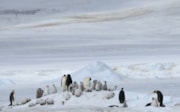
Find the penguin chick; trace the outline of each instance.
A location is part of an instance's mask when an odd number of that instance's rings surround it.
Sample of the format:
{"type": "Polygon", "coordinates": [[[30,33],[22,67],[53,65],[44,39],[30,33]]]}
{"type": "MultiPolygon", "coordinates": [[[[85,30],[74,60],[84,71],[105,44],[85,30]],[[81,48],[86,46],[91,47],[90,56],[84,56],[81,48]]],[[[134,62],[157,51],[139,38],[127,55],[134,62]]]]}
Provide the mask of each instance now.
{"type": "Polygon", "coordinates": [[[75,91],[75,95],[76,97],[80,97],[82,93],[80,89],[76,89],[75,91]]]}
{"type": "Polygon", "coordinates": [[[107,90],[107,82],[105,80],[102,88],[103,90],[107,90]]]}
{"type": "Polygon", "coordinates": [[[69,93],[70,92],[66,92],[64,98],[66,99],[64,100],[69,100],[71,97],[69,93]]]}
{"type": "Polygon", "coordinates": [[[114,97],[115,95],[115,93],[111,91],[107,91],[109,92],[105,95],[105,99],[110,99],[114,97]]]}

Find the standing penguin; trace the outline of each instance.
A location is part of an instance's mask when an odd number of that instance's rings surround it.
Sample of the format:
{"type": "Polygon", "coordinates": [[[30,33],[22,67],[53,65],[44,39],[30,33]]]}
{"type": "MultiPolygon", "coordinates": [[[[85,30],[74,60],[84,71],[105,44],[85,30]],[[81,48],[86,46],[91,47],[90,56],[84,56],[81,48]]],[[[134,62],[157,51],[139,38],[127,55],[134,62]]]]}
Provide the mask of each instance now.
{"type": "Polygon", "coordinates": [[[50,95],[49,94],[49,86],[47,85],[44,90],[44,96],[50,95]]]}
{"type": "Polygon", "coordinates": [[[67,90],[66,85],[67,76],[65,74],[62,76],[61,83],[61,91],[63,92],[67,90]]]}
{"type": "Polygon", "coordinates": [[[158,95],[157,96],[158,106],[162,107],[166,107],[165,106],[163,103],[163,96],[162,92],[158,90],[154,90],[154,93],[158,95]]]}
{"type": "Polygon", "coordinates": [[[125,99],[125,93],[122,87],[121,90],[119,93],[119,101],[121,104],[124,103],[125,99]]]}
{"type": "Polygon", "coordinates": [[[83,91],[84,91],[84,86],[83,82],[80,82],[80,90],[83,91]]]}
{"type": "Polygon", "coordinates": [[[66,87],[69,92],[68,88],[69,89],[70,84],[72,84],[72,79],[70,74],[67,75],[66,86],[66,87]]]}
{"type": "Polygon", "coordinates": [[[40,88],[38,88],[36,92],[36,98],[38,98],[42,97],[44,90],[43,90],[40,88]]]}
{"type": "Polygon", "coordinates": [[[15,90],[11,90],[13,91],[11,92],[9,98],[10,102],[9,106],[12,106],[15,101],[15,90]]]}
{"type": "Polygon", "coordinates": [[[78,83],[75,81],[73,83],[73,87],[76,89],[80,88],[79,87],[78,83]]]}
{"type": "Polygon", "coordinates": [[[103,90],[107,90],[107,82],[105,80],[102,88],[103,90]]]}
{"type": "Polygon", "coordinates": [[[52,93],[53,94],[57,93],[57,89],[54,83],[52,86],[51,94],[52,93]]]}
{"type": "Polygon", "coordinates": [[[64,98],[66,99],[64,100],[69,100],[71,98],[71,94],[70,96],[69,92],[66,92],[64,98]]]}
{"type": "Polygon", "coordinates": [[[95,87],[97,83],[97,80],[93,80],[92,86],[92,90],[95,90],[95,87]]]}
{"type": "Polygon", "coordinates": [[[97,91],[101,91],[102,89],[102,84],[99,80],[96,84],[95,89],[97,91]]]}
{"type": "Polygon", "coordinates": [[[89,90],[90,89],[90,85],[91,77],[86,77],[83,82],[85,90],[89,90]]]}

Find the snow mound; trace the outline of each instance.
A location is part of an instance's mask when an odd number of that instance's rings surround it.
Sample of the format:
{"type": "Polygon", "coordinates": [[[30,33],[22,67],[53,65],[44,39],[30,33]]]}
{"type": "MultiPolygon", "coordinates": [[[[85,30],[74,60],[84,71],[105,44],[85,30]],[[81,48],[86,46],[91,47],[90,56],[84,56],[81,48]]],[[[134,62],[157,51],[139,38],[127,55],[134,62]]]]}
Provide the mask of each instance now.
{"type": "Polygon", "coordinates": [[[109,83],[115,84],[119,83],[118,84],[122,82],[124,78],[119,74],[115,73],[112,69],[102,62],[98,62],[100,61],[97,62],[93,64],[90,64],[88,65],[76,72],[72,73],[72,76],[73,80],[77,81],[81,81],[84,80],[85,77],[91,77],[92,80],[94,80],[107,81],[109,83]]]}

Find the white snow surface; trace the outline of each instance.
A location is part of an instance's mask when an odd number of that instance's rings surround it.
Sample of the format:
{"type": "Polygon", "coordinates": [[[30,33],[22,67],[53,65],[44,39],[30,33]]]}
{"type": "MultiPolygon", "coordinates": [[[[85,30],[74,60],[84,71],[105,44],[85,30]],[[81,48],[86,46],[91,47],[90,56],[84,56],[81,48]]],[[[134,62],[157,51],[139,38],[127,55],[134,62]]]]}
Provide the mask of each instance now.
{"type": "Polygon", "coordinates": [[[72,112],[76,111],[83,112],[115,112],[119,111],[126,112],[179,112],[180,108],[180,82],[180,60],[179,56],[180,42],[180,0],[87,0],[1,0],[0,7],[0,98],[0,111],[5,112],[72,112]],[[71,74],[73,81],[81,82],[86,77],[90,77],[94,80],[107,81],[107,85],[111,88],[117,85],[117,89],[113,91],[116,95],[109,100],[104,98],[108,91],[101,91],[85,92],[78,98],[72,95],[68,101],[63,98],[67,93],[62,93],[60,88],[61,78],[65,74],[71,74]],[[30,107],[28,105],[35,102],[36,89],[40,87],[44,89],[48,84],[51,88],[54,83],[58,89],[58,93],[45,96],[41,99],[54,99],[54,105],[50,105],[30,107]],[[156,89],[161,90],[164,96],[164,100],[165,108],[157,107],[145,107],[146,104],[150,102],[153,96],[152,93],[156,89]],[[24,105],[9,107],[9,94],[14,88],[16,91],[16,101],[19,102],[26,98],[31,98],[30,102],[24,105]],[[123,108],[119,103],[118,98],[119,90],[123,87],[125,91],[128,108],[123,108]],[[119,107],[110,108],[109,105],[118,105],[119,107]],[[61,104],[64,100],[64,105],[61,104]]]}

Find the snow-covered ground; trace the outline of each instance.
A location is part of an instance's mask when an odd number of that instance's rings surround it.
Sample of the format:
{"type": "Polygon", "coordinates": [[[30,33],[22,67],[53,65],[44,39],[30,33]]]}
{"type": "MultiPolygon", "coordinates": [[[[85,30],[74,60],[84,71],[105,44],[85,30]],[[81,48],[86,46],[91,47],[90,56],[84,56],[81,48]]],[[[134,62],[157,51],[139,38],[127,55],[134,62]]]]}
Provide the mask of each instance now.
{"type": "Polygon", "coordinates": [[[178,0],[87,0],[6,0],[2,0],[0,4],[0,95],[0,111],[23,112],[41,111],[56,112],[62,111],[66,112],[73,111],[87,112],[91,111],[100,112],[104,111],[111,112],[121,111],[128,112],[136,111],[143,112],[167,112],[171,111],[176,112],[180,109],[180,82],[180,60],[179,56],[180,42],[179,35],[180,37],[180,1],[178,0]],[[108,91],[104,91],[88,93],[84,92],[82,96],[78,98],[72,95],[70,100],[65,101],[65,105],[62,105],[63,97],[64,93],[60,92],[60,86],[61,76],[65,74],[71,74],[74,81],[81,82],[85,77],[89,76],[94,80],[107,81],[108,86],[112,88],[115,86],[119,87],[114,91],[115,94],[114,98],[108,100],[104,98],[108,91]],[[9,95],[13,88],[16,90],[17,101],[27,97],[33,99],[30,103],[36,101],[35,97],[36,89],[40,87],[44,88],[47,85],[55,84],[58,88],[58,93],[44,97],[42,98],[54,98],[55,104],[51,106],[42,106],[38,105],[32,108],[28,107],[29,104],[18,106],[12,108],[7,106],[9,103],[9,95]],[[156,89],[163,91],[165,108],[145,107],[146,103],[150,102],[152,96],[152,92],[156,89]],[[128,108],[122,108],[118,101],[118,94],[122,86],[125,90],[127,99],[128,108]],[[118,108],[110,108],[109,105],[117,105],[121,107],[118,108]]]}

